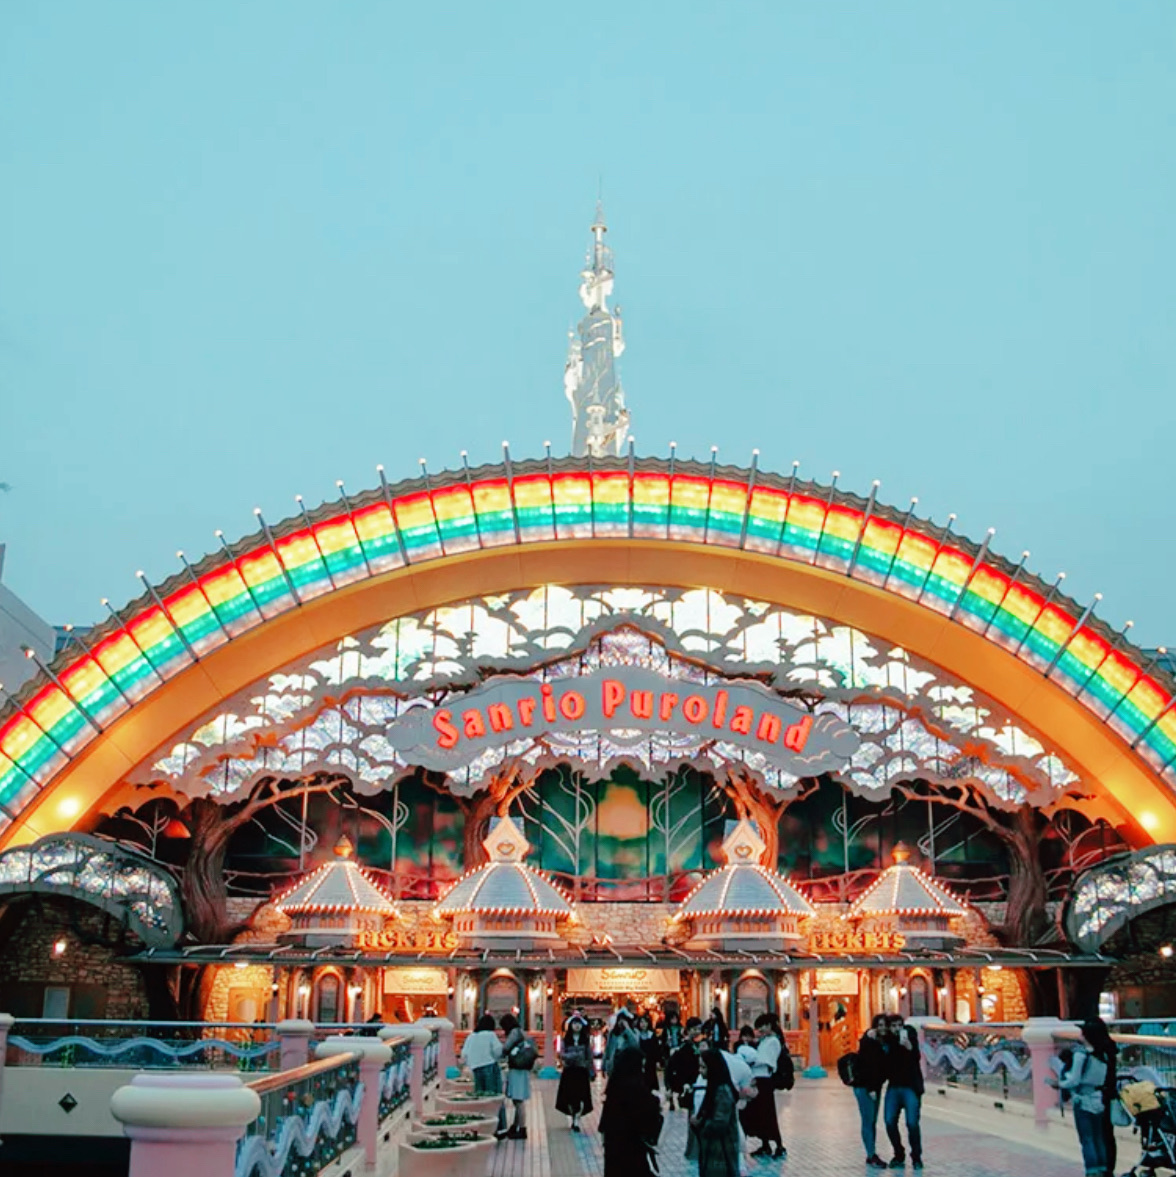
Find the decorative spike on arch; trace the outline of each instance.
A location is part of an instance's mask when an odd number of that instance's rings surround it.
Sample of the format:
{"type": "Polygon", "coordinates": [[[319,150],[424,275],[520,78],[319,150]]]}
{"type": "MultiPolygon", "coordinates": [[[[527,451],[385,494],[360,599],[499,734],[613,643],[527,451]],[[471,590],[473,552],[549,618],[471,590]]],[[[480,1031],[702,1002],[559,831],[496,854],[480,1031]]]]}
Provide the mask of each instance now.
{"type": "MultiPolygon", "coordinates": [[[[987,658],[1013,658],[1051,692],[1041,707],[1056,718],[1064,694],[1113,736],[1118,776],[1150,779],[1170,811],[1160,819],[1175,834],[1176,687],[1137,648],[1038,578],[931,523],[839,490],[752,470],[686,461],[676,456],[666,459],[541,459],[426,476],[377,489],[293,517],[210,555],[145,594],[96,629],[81,649],[70,646],[0,712],[0,842],[14,837],[25,816],[99,744],[110,744],[101,769],[106,789],[129,767],[117,733],[152,697],[206,664],[213,655],[280,621],[312,613],[318,598],[499,549],[518,549],[518,566],[532,553],[631,547],[634,554],[685,549],[759,561],[762,579],[831,574],[858,595],[821,585],[853,614],[871,593],[904,602],[940,628],[926,637],[929,657],[960,658],[947,633],[965,629],[993,649],[987,658]]],[[[191,692],[211,706],[217,678],[209,673],[208,690],[191,692]]],[[[41,833],[61,824],[64,816],[39,822],[41,833]]]]}

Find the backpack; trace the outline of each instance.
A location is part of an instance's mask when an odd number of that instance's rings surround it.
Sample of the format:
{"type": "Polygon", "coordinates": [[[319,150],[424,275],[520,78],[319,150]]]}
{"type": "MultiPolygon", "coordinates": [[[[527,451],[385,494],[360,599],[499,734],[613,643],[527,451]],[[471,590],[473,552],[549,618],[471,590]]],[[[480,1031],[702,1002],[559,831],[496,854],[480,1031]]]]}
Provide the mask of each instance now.
{"type": "Polygon", "coordinates": [[[850,1052],[841,1056],[837,1062],[837,1072],[842,1083],[849,1088],[858,1086],[859,1055],[855,1052],[850,1052]]]}
{"type": "Polygon", "coordinates": [[[773,1090],[789,1091],[793,1089],[795,1081],[795,1070],[792,1057],[786,1043],[781,1039],[781,1049],[773,1076],[773,1090]]]}
{"type": "Polygon", "coordinates": [[[508,1056],[508,1068],[528,1071],[532,1070],[539,1056],[535,1042],[529,1037],[525,1037],[511,1049],[508,1056]]]}

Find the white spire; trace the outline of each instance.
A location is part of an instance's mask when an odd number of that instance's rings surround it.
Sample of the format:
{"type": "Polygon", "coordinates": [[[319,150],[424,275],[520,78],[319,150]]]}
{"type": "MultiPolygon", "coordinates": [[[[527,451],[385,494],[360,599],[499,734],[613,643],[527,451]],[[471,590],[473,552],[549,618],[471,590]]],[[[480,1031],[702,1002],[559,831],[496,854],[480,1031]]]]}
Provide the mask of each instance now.
{"type": "Polygon", "coordinates": [[[593,248],[581,277],[580,298],[587,311],[570,343],[564,378],[565,392],[571,404],[573,420],[572,453],[577,456],[609,456],[623,453],[629,438],[629,415],[615,362],[624,349],[620,309],[610,310],[608,300],[614,287],[613,253],[604,240],[607,231],[602,202],[598,200],[595,219],[591,227],[593,248]]]}

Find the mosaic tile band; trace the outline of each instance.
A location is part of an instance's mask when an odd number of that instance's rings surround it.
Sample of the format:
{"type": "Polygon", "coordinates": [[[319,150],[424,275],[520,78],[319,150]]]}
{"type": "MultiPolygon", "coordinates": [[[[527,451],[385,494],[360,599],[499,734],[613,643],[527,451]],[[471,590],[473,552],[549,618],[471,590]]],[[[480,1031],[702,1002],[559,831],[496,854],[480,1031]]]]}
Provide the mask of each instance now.
{"type": "Polygon", "coordinates": [[[24,688],[0,724],[0,830],[7,826],[56,773],[110,722],[203,655],[285,611],[358,580],[475,550],[556,541],[607,539],[666,540],[747,551],[829,570],[916,602],[982,635],[1047,676],[1125,739],[1151,768],[1176,784],[1176,711],[1172,686],[1150,666],[1145,655],[1040,579],[943,528],[835,489],[749,470],[656,459],[604,462],[570,458],[486,467],[381,487],[322,507],[225,547],[132,603],[24,688]]]}

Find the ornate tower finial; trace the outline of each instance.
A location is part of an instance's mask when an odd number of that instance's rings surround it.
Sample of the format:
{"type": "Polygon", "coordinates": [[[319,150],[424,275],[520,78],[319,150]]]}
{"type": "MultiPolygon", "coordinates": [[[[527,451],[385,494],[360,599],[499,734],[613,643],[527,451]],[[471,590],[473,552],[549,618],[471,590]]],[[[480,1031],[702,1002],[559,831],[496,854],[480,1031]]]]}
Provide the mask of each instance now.
{"type": "Polygon", "coordinates": [[[571,339],[564,377],[565,392],[571,404],[573,419],[572,454],[578,456],[622,455],[629,438],[629,416],[615,362],[625,349],[619,308],[610,311],[607,301],[612,292],[614,277],[612,250],[603,242],[607,231],[602,200],[598,199],[595,218],[591,227],[593,248],[581,277],[580,296],[587,313],[578,325],[578,336],[571,339]]]}

